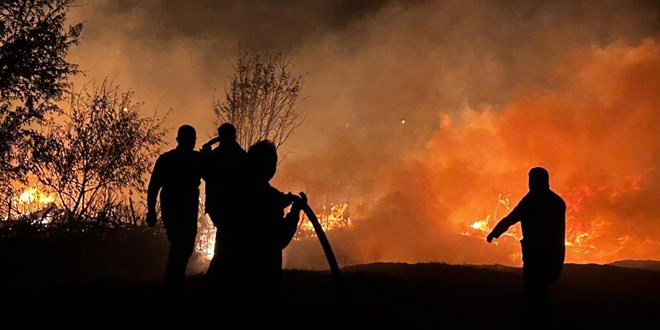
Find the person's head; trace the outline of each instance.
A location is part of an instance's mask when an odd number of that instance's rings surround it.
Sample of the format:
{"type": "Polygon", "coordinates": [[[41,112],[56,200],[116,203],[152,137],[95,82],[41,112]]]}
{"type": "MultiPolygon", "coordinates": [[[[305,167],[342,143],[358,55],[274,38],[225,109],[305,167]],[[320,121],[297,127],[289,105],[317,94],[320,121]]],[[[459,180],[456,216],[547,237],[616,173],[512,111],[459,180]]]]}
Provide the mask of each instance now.
{"type": "Polygon", "coordinates": [[[196,140],[196,131],[192,126],[188,125],[181,125],[178,130],[176,139],[178,144],[181,148],[193,150],[195,146],[196,140]]]}
{"type": "Polygon", "coordinates": [[[227,141],[231,141],[236,140],[237,134],[235,126],[230,123],[224,123],[218,127],[218,137],[220,138],[221,142],[227,141]]]}
{"type": "Polygon", "coordinates": [[[545,190],[549,189],[549,175],[548,171],[541,167],[533,167],[529,172],[529,191],[538,191],[545,190]]]}
{"type": "Polygon", "coordinates": [[[267,182],[275,175],[278,158],[275,145],[270,140],[262,140],[252,145],[248,151],[248,157],[255,180],[260,183],[267,182]]]}

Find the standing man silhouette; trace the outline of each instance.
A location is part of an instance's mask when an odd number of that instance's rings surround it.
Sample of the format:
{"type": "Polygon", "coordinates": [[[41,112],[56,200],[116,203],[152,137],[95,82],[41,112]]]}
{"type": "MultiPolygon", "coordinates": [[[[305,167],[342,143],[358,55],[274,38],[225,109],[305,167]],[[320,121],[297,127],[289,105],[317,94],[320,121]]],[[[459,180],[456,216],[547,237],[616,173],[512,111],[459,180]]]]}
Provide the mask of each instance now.
{"type": "Polygon", "coordinates": [[[195,129],[189,125],[183,125],[178,130],[176,139],[178,144],[176,148],[161,155],[157,160],[149,182],[147,200],[148,209],[147,216],[147,222],[151,227],[157,223],[156,202],[157,197],[160,191],[160,206],[162,214],[162,218],[170,245],[165,283],[167,289],[173,293],[180,293],[184,287],[186,269],[188,261],[193,252],[195,243],[199,202],[199,187],[201,176],[201,154],[194,150],[196,139],[195,129]]]}
{"type": "Polygon", "coordinates": [[[523,272],[525,287],[526,317],[531,321],[545,316],[548,291],[550,286],[559,279],[565,258],[565,219],[566,205],[562,198],[550,189],[549,182],[549,174],[544,168],[534,167],[529,172],[529,191],[511,212],[499,222],[487,237],[489,243],[495,238],[499,237],[511,226],[517,222],[521,222],[523,237],[521,241],[523,261],[523,272]]]}
{"type": "Polygon", "coordinates": [[[218,136],[204,144],[202,148],[203,164],[203,176],[206,183],[206,210],[216,228],[215,252],[207,273],[210,277],[216,279],[223,277],[219,284],[230,284],[228,277],[230,273],[235,272],[237,257],[236,247],[240,238],[237,232],[241,215],[244,211],[247,169],[247,152],[236,142],[237,132],[235,126],[229,123],[224,123],[218,127],[218,136]],[[217,142],[221,144],[212,150],[212,145],[217,142]]]}

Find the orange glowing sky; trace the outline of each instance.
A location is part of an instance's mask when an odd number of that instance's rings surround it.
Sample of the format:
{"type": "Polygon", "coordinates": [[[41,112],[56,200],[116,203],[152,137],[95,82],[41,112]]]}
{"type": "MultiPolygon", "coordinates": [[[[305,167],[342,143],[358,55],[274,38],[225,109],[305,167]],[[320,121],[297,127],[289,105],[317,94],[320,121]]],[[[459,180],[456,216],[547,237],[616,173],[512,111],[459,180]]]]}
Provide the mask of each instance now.
{"type": "MultiPolygon", "coordinates": [[[[502,238],[497,246],[484,243],[483,234],[469,225],[493,214],[502,193],[515,205],[526,192],[526,174],[531,166],[542,165],[551,173],[551,187],[568,202],[568,262],[607,262],[619,259],[660,259],[660,210],[655,205],[660,195],[660,157],[659,134],[660,84],[659,5],[653,1],[490,2],[474,1],[363,2],[359,1],[223,2],[127,1],[115,0],[92,3],[73,9],[71,19],[87,21],[81,45],[71,51],[69,58],[87,73],[73,80],[77,84],[111,75],[122,87],[135,89],[137,98],[145,101],[144,111],[173,109],[167,123],[173,127],[187,122],[197,127],[202,138],[212,131],[211,98],[221,95],[239,47],[261,52],[283,51],[294,60],[296,70],[305,76],[303,107],[307,110],[307,120],[279,152],[285,156],[274,184],[285,191],[307,191],[313,204],[348,203],[353,228],[329,235],[341,263],[384,261],[520,264],[519,247],[514,238],[502,238]]],[[[295,244],[285,253],[289,267],[322,266],[323,258],[317,242],[295,244]]],[[[501,218],[507,211],[501,206],[496,217],[501,218]]]]}

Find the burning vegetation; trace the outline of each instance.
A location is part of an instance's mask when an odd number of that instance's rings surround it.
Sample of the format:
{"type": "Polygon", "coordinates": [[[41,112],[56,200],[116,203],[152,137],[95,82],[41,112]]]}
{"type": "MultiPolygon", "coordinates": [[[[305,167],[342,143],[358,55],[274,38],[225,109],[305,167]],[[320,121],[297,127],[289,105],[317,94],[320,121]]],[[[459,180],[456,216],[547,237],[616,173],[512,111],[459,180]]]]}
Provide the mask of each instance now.
{"type": "MultiPolygon", "coordinates": [[[[609,25],[587,24],[575,19],[580,35],[571,41],[542,25],[521,35],[516,25],[493,31],[491,21],[519,24],[553,22],[549,18],[588,10],[551,11],[544,5],[526,7],[510,14],[478,16],[463,20],[463,7],[452,9],[439,4],[422,4],[384,10],[357,25],[367,33],[355,33],[356,25],[337,30],[314,45],[300,45],[299,64],[314,74],[307,78],[311,105],[321,110],[310,114],[312,136],[300,136],[312,154],[306,159],[282,162],[279,187],[308,186],[316,193],[352,202],[322,205],[316,214],[341,256],[354,262],[393,261],[433,261],[519,264],[520,227],[511,228],[494,248],[486,245],[485,236],[526,192],[525,173],[535,165],[550,169],[552,189],[565,199],[567,206],[566,232],[567,262],[607,262],[619,259],[657,259],[660,254],[660,213],[656,205],[660,190],[660,132],[656,127],[660,121],[660,48],[655,35],[657,28],[632,5],[619,23],[649,38],[618,39],[609,25]],[[428,20],[427,12],[456,13],[456,20],[428,20]],[[466,43],[465,30],[486,36],[473,43],[466,43]],[[544,46],[519,42],[532,36],[545,41],[544,46]],[[402,19],[394,31],[381,22],[402,19]],[[320,56],[329,59],[324,67],[317,66],[320,56]],[[439,121],[428,120],[427,113],[439,114],[439,121]],[[586,34],[605,35],[599,43],[586,34]],[[555,54],[544,59],[534,56],[545,52],[555,54]],[[578,48],[577,56],[562,59],[578,48]],[[349,47],[336,42],[338,35],[349,47]],[[325,149],[327,140],[337,145],[325,149]],[[438,31],[447,32],[435,40],[438,31]]],[[[144,181],[162,144],[161,118],[142,116],[141,102],[133,102],[133,91],[124,91],[106,80],[79,93],[69,93],[68,77],[79,73],[78,67],[65,61],[68,48],[77,44],[83,26],[78,24],[66,29],[64,18],[71,0],[59,0],[55,14],[35,8],[24,20],[9,20],[0,47],[31,46],[11,60],[22,60],[25,72],[2,72],[0,103],[0,216],[2,229],[24,222],[36,228],[54,227],[64,222],[103,226],[142,225],[144,181]],[[44,44],[29,33],[35,22],[52,20],[44,44]],[[28,173],[36,174],[37,184],[23,182],[28,173]],[[67,95],[72,96],[67,109],[58,108],[67,95]],[[52,64],[34,72],[35,63],[52,64]]],[[[259,66],[254,57],[243,57],[226,102],[213,100],[217,119],[231,119],[229,106],[267,113],[270,107],[256,107],[252,102],[262,93],[246,70],[259,66]],[[241,85],[252,86],[246,93],[233,93],[241,85]]],[[[198,73],[209,64],[180,61],[180,56],[156,56],[131,50],[117,53],[117,61],[101,47],[110,64],[128,66],[118,72],[134,72],[144,54],[160,68],[175,67],[186,73],[198,73]]],[[[213,79],[195,76],[191,79],[152,79],[148,84],[153,95],[172,94],[175,99],[204,100],[194,89],[208,90],[198,82],[213,79]],[[182,85],[190,86],[184,99],[177,93],[182,85]]],[[[295,129],[303,118],[293,111],[303,81],[297,75],[284,75],[294,80],[278,86],[277,93],[262,98],[268,104],[279,104],[295,129]]],[[[216,233],[208,218],[200,211],[197,252],[211,259],[216,233]]],[[[315,239],[312,225],[303,218],[295,237],[298,242],[315,239]]],[[[0,15],[10,17],[19,1],[10,1],[0,15]]],[[[101,34],[97,44],[123,44],[101,34]]],[[[140,20],[136,20],[130,35],[141,37],[140,20]]],[[[251,138],[265,138],[268,132],[253,129],[251,138]]],[[[249,126],[253,113],[243,112],[242,122],[249,126]]],[[[286,66],[268,66],[269,77],[286,66]]],[[[197,121],[210,122],[212,108],[197,121]]],[[[175,103],[194,110],[200,104],[175,103]]],[[[289,135],[291,130],[280,130],[280,137],[289,135]]],[[[186,121],[198,114],[183,113],[186,121]]],[[[191,45],[183,42],[186,56],[191,45]]],[[[127,31],[117,26],[123,39],[127,31]]]]}

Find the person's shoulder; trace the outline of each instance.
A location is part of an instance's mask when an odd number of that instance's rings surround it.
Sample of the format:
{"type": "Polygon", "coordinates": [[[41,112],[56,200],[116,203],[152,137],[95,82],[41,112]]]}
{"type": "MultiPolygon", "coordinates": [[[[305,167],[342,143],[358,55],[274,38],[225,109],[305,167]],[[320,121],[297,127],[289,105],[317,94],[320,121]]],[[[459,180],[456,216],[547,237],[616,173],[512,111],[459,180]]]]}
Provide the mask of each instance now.
{"type": "Polygon", "coordinates": [[[228,145],[228,150],[229,148],[232,152],[240,154],[244,154],[246,155],[247,153],[240,145],[238,142],[235,142],[228,145]]]}
{"type": "Polygon", "coordinates": [[[267,184],[264,188],[264,193],[271,197],[275,197],[279,198],[284,196],[284,192],[283,194],[281,191],[269,184],[267,184]]]}
{"type": "Polygon", "coordinates": [[[535,198],[535,194],[530,191],[531,192],[527,192],[522,198],[519,203],[526,203],[535,198]]]}
{"type": "Polygon", "coordinates": [[[166,161],[170,159],[175,156],[176,150],[177,149],[172,149],[170,150],[165,152],[158,157],[157,161],[166,161]]]}
{"type": "Polygon", "coordinates": [[[564,199],[559,195],[555,192],[551,190],[550,189],[551,195],[551,196],[554,200],[557,203],[565,206],[566,205],[564,199]]]}
{"type": "Polygon", "coordinates": [[[559,195],[553,192],[556,197],[557,201],[564,206],[566,206],[566,204],[563,198],[559,195]]]}

